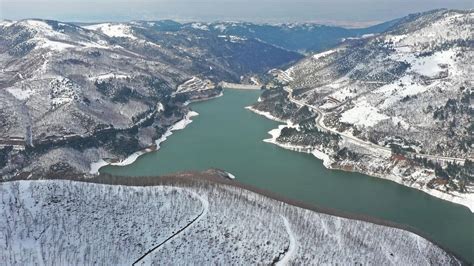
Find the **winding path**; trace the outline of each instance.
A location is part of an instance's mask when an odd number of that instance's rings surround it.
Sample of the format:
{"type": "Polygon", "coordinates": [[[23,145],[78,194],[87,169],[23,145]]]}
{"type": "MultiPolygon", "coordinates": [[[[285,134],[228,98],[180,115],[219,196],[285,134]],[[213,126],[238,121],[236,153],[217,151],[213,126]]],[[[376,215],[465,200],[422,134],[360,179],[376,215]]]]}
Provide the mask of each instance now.
{"type": "Polygon", "coordinates": [[[291,229],[290,223],[289,222],[285,216],[281,215],[280,215],[283,220],[285,227],[289,237],[289,245],[288,249],[284,254],[283,258],[276,263],[275,265],[279,266],[284,265],[288,265],[290,260],[294,254],[296,250],[297,246],[297,242],[295,237],[291,229]]]}
{"type": "MultiPolygon", "coordinates": [[[[340,132],[332,128],[326,126],[323,121],[325,113],[316,106],[308,104],[300,100],[296,100],[293,96],[293,89],[285,87],[284,90],[288,93],[288,97],[289,101],[299,106],[305,106],[314,111],[318,113],[316,120],[316,124],[319,129],[331,132],[340,135],[340,136],[350,140],[355,143],[362,146],[372,148],[389,155],[391,154],[391,149],[387,147],[375,144],[371,142],[365,141],[354,136],[343,132],[340,132]]],[[[449,162],[464,163],[466,159],[462,158],[450,157],[440,156],[418,153],[409,152],[408,154],[412,155],[416,155],[418,157],[424,158],[436,161],[449,162]]],[[[468,158],[472,160],[474,158],[468,158]]]]}
{"type": "Polygon", "coordinates": [[[209,210],[209,203],[207,199],[196,193],[196,192],[184,189],[186,191],[201,201],[203,207],[201,213],[185,226],[180,229],[175,233],[148,251],[135,261],[132,265],[148,265],[152,263],[152,261],[150,261],[150,257],[147,256],[151,254],[152,253],[158,251],[163,245],[172,240],[178,237],[188,229],[192,225],[198,222],[205,216],[206,216],[209,210]]]}

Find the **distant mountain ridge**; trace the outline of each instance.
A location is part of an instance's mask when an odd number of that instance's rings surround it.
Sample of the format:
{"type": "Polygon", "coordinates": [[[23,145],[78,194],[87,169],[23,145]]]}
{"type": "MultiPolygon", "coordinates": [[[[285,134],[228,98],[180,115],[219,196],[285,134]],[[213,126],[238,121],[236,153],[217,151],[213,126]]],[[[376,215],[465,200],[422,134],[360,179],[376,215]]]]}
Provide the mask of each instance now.
{"type": "Polygon", "coordinates": [[[259,39],[267,43],[290,50],[304,52],[311,52],[320,51],[331,47],[341,42],[342,38],[359,37],[365,34],[373,34],[385,31],[397,22],[396,20],[365,28],[357,29],[348,29],[336,26],[331,26],[309,23],[300,23],[273,25],[265,24],[237,23],[213,23],[208,25],[210,30],[220,33],[259,39]]]}
{"type": "MultiPolygon", "coordinates": [[[[353,28],[349,29],[338,26],[331,26],[315,23],[287,23],[275,24],[261,23],[239,22],[194,22],[180,23],[172,20],[150,21],[138,21],[130,22],[130,24],[153,27],[156,31],[177,31],[185,29],[191,29],[207,31],[217,35],[231,35],[249,39],[256,39],[278,47],[293,51],[304,52],[313,52],[326,49],[340,43],[342,39],[360,37],[365,34],[373,34],[380,33],[388,29],[397,23],[400,19],[396,19],[365,28],[353,28]]],[[[78,23],[78,25],[86,26],[92,24],[86,23],[78,23]]]]}

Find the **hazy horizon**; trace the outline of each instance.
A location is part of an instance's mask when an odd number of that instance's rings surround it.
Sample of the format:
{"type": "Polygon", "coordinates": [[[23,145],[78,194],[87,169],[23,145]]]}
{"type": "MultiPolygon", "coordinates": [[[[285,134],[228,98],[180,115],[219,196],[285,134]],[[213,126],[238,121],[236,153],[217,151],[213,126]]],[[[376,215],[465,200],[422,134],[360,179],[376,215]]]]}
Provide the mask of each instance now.
{"type": "Polygon", "coordinates": [[[460,9],[473,9],[473,3],[468,0],[455,0],[451,1],[431,0],[412,1],[404,0],[382,1],[366,0],[315,0],[311,1],[307,0],[292,1],[286,0],[222,0],[218,1],[204,0],[200,1],[186,0],[138,0],[131,3],[127,1],[99,0],[95,1],[89,0],[82,1],[78,0],[0,0],[0,19],[10,19],[14,20],[30,18],[36,18],[75,22],[84,22],[146,20],[156,20],[171,19],[179,21],[224,21],[222,20],[257,22],[279,23],[290,22],[314,22],[346,26],[366,26],[402,17],[411,13],[421,12],[439,8],[460,9]]]}

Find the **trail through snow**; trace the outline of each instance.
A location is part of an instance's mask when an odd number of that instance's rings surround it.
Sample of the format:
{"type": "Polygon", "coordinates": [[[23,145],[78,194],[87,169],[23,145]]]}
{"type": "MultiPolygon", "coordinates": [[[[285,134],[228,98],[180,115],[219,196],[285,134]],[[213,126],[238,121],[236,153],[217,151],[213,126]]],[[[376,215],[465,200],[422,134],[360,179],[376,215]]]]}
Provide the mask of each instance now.
{"type": "Polygon", "coordinates": [[[207,199],[195,192],[187,189],[182,189],[184,190],[192,195],[201,201],[203,209],[199,215],[184,227],[179,230],[175,233],[147,252],[141,257],[135,261],[132,265],[152,265],[152,259],[151,261],[152,256],[149,255],[160,250],[163,245],[172,240],[178,237],[183,233],[187,231],[192,225],[198,222],[205,216],[206,216],[209,210],[209,203],[207,199]]]}
{"type": "Polygon", "coordinates": [[[275,264],[278,266],[285,265],[289,265],[289,261],[292,257],[296,250],[297,246],[297,242],[295,237],[291,229],[290,223],[289,222],[285,216],[281,215],[282,220],[283,219],[286,230],[289,236],[289,241],[290,241],[288,250],[287,251],[282,259],[275,264]]]}

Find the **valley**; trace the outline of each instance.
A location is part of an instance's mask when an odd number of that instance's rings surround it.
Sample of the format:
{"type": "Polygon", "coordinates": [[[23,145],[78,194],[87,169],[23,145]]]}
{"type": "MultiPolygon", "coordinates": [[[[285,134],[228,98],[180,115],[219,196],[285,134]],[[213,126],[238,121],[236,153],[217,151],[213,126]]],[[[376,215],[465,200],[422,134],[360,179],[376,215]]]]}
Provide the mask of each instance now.
{"type": "Polygon", "coordinates": [[[71,23],[43,20],[23,20],[14,22],[7,21],[0,23],[0,62],[2,69],[0,76],[0,174],[3,180],[33,175],[50,176],[67,173],[89,173],[90,164],[101,159],[120,161],[139,150],[153,149],[153,142],[163,137],[172,125],[183,119],[188,112],[187,102],[212,98],[221,94],[220,81],[239,82],[241,76],[263,73],[271,68],[284,65],[301,58],[300,54],[282,49],[254,39],[236,41],[220,37],[210,32],[183,27],[176,29],[160,30],[158,23],[133,22],[124,24],[103,23],[81,27],[71,23]]]}
{"type": "Polygon", "coordinates": [[[225,170],[235,176],[235,181],[255,187],[314,206],[342,211],[347,213],[366,215],[407,225],[427,234],[443,245],[472,261],[471,248],[474,243],[474,237],[467,233],[474,222],[474,214],[466,207],[443,200],[387,180],[362,174],[344,171],[327,169],[324,164],[309,152],[299,153],[262,141],[271,138],[268,131],[285,125],[255,114],[244,108],[255,102],[260,95],[260,91],[238,90],[226,90],[220,98],[190,104],[190,108],[198,114],[185,129],[173,132],[160,146],[159,150],[142,155],[133,163],[126,166],[106,166],[99,171],[103,174],[125,177],[130,180],[144,176],[161,176],[179,172],[185,169],[197,171],[204,171],[210,168],[217,168],[225,170]],[[234,121],[246,121],[238,124],[234,121]]]}
{"type": "Polygon", "coordinates": [[[135,20],[126,22],[73,23],[39,19],[0,20],[0,211],[2,215],[0,260],[10,264],[141,264],[173,263],[178,255],[184,263],[208,264],[214,262],[285,264],[458,264],[473,262],[474,189],[473,122],[473,11],[440,9],[414,14],[366,28],[352,29],[308,23],[188,22],[135,20]]]}

